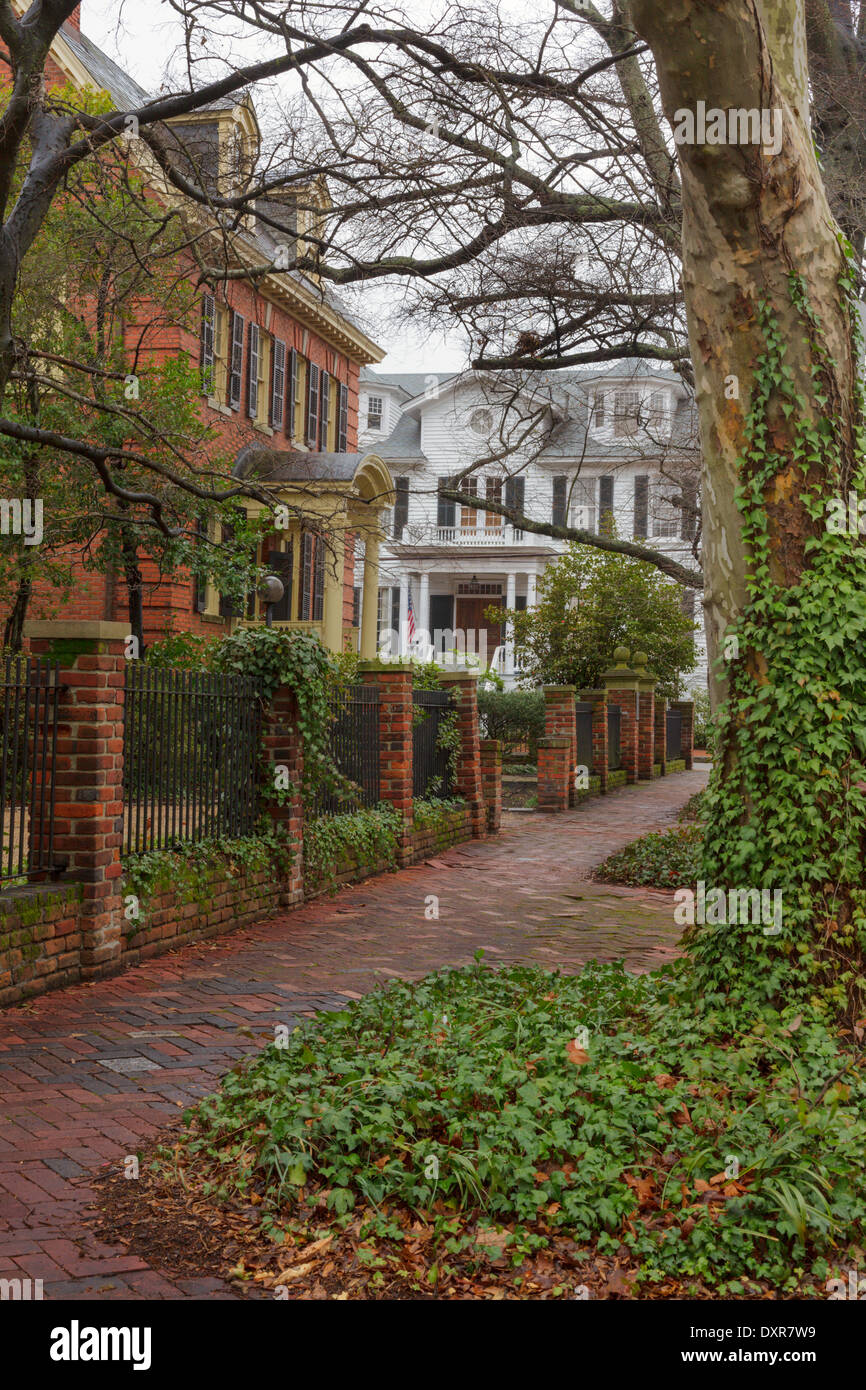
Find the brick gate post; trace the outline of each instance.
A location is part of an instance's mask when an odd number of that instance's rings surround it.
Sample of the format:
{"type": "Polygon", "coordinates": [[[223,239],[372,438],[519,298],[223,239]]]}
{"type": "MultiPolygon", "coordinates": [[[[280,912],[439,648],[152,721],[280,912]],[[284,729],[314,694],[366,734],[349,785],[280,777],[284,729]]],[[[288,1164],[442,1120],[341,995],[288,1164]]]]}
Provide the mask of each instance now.
{"type": "Polygon", "coordinates": [[[264,710],[262,732],[265,766],[263,778],[272,777],[274,766],[286,768],[290,791],[286,799],[279,803],[268,798],[274,787],[266,782],[263,787],[266,808],[271,821],[285,832],[292,858],[287,877],[281,885],[281,906],[300,904],[304,898],[303,877],[303,849],[304,817],[302,793],[303,771],[303,749],[298,727],[298,711],[296,695],[287,687],[280,687],[264,710]]]}
{"type": "Polygon", "coordinates": [[[440,687],[452,690],[452,698],[458,713],[458,724],[461,736],[461,745],[458,761],[456,784],[457,793],[466,801],[470,814],[473,838],[484,838],[486,831],[486,812],[482,785],[477,687],[478,672],[474,671],[446,671],[439,678],[440,687]]]}
{"type": "Polygon", "coordinates": [[[576,695],[575,687],[571,685],[551,686],[542,687],[545,703],[545,734],[549,737],[567,737],[570,741],[570,759],[568,795],[568,806],[574,806],[577,799],[574,783],[574,771],[577,761],[577,744],[575,703],[576,695]]]}
{"type": "Polygon", "coordinates": [[[617,647],[614,652],[614,666],[603,674],[603,679],[609,703],[620,707],[622,712],[621,729],[621,748],[622,766],[626,773],[626,782],[635,784],[638,779],[638,691],[639,676],[629,665],[629,650],[624,647],[617,647]]]}
{"type": "Polygon", "coordinates": [[[54,851],[58,863],[65,861],[64,877],[81,885],[81,978],[87,981],[120,968],[123,939],[122,849],[123,837],[123,708],[128,626],[114,621],[33,621],[24,626],[32,655],[59,662],[58,731],[53,771],[55,803],[54,851]]]}
{"type": "Polygon", "coordinates": [[[402,817],[403,827],[399,840],[398,861],[401,866],[411,862],[413,818],[413,755],[412,712],[413,670],[410,662],[371,660],[359,663],[363,684],[378,686],[379,692],[379,729],[380,799],[391,803],[402,817]]]}

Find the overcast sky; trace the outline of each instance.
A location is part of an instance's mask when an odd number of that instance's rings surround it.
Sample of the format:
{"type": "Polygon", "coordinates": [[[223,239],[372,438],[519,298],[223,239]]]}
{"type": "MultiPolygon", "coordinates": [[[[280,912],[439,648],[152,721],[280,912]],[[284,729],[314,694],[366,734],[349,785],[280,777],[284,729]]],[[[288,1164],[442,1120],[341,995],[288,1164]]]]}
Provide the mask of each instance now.
{"type": "MultiPolygon", "coordinates": [[[[159,88],[172,54],[176,51],[181,35],[181,28],[172,10],[163,0],[82,0],[82,31],[146,88],[154,92],[159,88]]],[[[397,332],[384,330],[371,336],[389,353],[378,369],[387,371],[450,372],[466,365],[465,349],[459,337],[450,342],[437,334],[409,335],[404,328],[397,332]]],[[[365,293],[364,308],[367,318],[375,322],[388,303],[381,290],[371,289],[365,293]]]]}

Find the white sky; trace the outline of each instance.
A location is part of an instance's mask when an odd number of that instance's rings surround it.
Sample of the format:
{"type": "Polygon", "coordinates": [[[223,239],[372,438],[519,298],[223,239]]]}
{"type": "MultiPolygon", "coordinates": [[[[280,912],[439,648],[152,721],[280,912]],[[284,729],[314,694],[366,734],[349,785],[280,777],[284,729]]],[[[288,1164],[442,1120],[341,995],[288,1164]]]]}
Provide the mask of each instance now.
{"type": "MultiPolygon", "coordinates": [[[[158,91],[166,67],[181,38],[181,28],[176,16],[164,0],[82,0],[82,31],[148,90],[158,91]]],[[[419,371],[445,374],[466,366],[465,348],[457,335],[450,341],[438,333],[411,334],[405,329],[387,332],[371,334],[381,347],[388,348],[388,354],[377,369],[387,371],[419,371]]],[[[375,323],[378,318],[377,307],[390,301],[388,291],[371,288],[365,292],[363,305],[366,318],[375,323]]]]}

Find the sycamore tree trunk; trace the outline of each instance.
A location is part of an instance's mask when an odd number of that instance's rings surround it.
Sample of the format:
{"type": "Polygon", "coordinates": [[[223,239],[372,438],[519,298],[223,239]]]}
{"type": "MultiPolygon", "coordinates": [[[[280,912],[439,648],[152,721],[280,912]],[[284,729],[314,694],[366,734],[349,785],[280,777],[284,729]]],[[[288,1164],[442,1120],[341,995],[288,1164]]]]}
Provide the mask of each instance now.
{"type": "Polygon", "coordinates": [[[694,952],[724,993],[751,987],[778,1001],[800,985],[819,1007],[862,1013],[866,902],[863,890],[866,768],[866,566],[856,538],[833,526],[841,499],[862,495],[861,406],[850,259],[829,208],[811,138],[804,0],[631,0],[632,21],[655,55],[664,110],[676,134],[682,187],[684,283],[703,452],[704,572],[716,701],[721,705],[720,743],[705,856],[706,881],[725,889],[772,889],[782,894],[782,924],[730,922],[730,908],[693,933],[694,952]],[[762,119],[769,145],[748,140],[755,128],[750,112],[762,119]]]}

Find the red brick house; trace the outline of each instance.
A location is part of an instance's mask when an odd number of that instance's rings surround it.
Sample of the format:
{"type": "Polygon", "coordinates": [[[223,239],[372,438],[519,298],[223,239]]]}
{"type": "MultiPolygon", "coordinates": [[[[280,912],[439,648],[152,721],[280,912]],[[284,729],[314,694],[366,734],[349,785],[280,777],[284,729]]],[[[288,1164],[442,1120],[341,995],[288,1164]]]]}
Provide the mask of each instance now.
{"type": "MultiPolygon", "coordinates": [[[[367,650],[375,639],[379,516],[391,501],[391,477],[377,456],[357,453],[359,374],[362,367],[380,361],[384,353],[348,316],[329,287],[312,274],[292,270],[267,272],[253,281],[231,280],[222,289],[202,292],[200,325],[196,333],[180,327],[159,333],[158,353],[187,355],[202,366],[204,387],[201,409],[231,454],[238,457],[237,473],[257,471],[256,451],[267,452],[269,474],[294,512],[302,492],[304,510],[323,519],[307,528],[295,521],[261,545],[258,561],[283,577],[286,593],[273,615],[275,621],[318,631],[329,647],[360,646],[361,585],[354,574],[359,535],[364,538],[369,573],[363,587],[371,595],[364,625],[367,650]]],[[[248,96],[212,105],[171,125],[179,160],[187,159],[217,185],[254,161],[258,132],[252,100],[248,96]]],[[[185,570],[166,577],[148,560],[143,561],[145,641],[175,630],[213,634],[264,616],[260,600],[251,601],[243,613],[233,610],[210,585],[198,587],[185,570]]],[[[237,264],[252,268],[281,261],[280,247],[302,246],[329,208],[326,188],[304,188],[303,203],[280,192],[260,208],[281,225],[279,231],[251,216],[242,232],[232,234],[231,253],[237,264]]],[[[81,32],[79,8],[54,41],[47,80],[108,92],[119,110],[141,105],[149,95],[81,32]]],[[[73,596],[61,603],[45,589],[33,591],[29,618],[125,619],[126,588],[114,578],[82,568],[73,596]]],[[[190,275],[198,280],[198,270],[190,260],[190,275]]]]}

